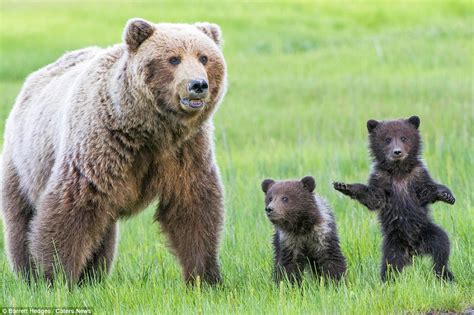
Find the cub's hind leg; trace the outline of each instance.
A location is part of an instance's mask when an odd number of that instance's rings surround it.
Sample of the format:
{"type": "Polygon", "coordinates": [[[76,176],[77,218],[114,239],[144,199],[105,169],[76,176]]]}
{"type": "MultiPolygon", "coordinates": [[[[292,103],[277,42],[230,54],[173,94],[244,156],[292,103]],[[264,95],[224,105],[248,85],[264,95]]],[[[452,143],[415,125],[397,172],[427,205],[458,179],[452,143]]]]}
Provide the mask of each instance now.
{"type": "Polygon", "coordinates": [[[441,228],[433,224],[428,230],[426,230],[422,237],[422,252],[425,254],[431,255],[433,260],[435,274],[440,278],[449,281],[454,281],[454,276],[448,268],[448,263],[450,252],[450,244],[448,236],[441,228]]]}
{"type": "Polygon", "coordinates": [[[26,197],[21,191],[19,178],[14,166],[10,163],[5,163],[2,176],[2,208],[3,212],[6,247],[10,261],[14,271],[18,274],[23,276],[28,280],[34,266],[30,255],[28,243],[28,234],[30,227],[30,222],[35,212],[33,207],[29,203],[26,197]]]}
{"type": "Polygon", "coordinates": [[[381,267],[381,278],[383,282],[388,281],[389,271],[397,273],[401,272],[405,266],[411,264],[413,256],[408,249],[403,246],[396,240],[388,239],[391,237],[387,236],[384,238],[383,249],[383,255],[381,267]]]}

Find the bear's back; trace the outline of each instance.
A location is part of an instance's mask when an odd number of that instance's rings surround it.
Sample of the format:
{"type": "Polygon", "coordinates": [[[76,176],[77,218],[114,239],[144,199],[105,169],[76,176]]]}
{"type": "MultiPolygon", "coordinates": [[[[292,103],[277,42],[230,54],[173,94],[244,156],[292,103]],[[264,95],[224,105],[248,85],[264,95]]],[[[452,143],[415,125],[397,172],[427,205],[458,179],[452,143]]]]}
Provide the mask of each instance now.
{"type": "Polygon", "coordinates": [[[64,101],[80,75],[93,59],[103,50],[95,47],[91,47],[67,53],[53,63],[46,66],[33,73],[27,78],[8,118],[5,130],[4,153],[6,157],[14,157],[12,163],[19,174],[22,185],[31,198],[35,199],[44,187],[50,175],[55,158],[55,151],[59,146],[61,132],[59,131],[61,120],[62,108],[68,104],[64,101]]]}

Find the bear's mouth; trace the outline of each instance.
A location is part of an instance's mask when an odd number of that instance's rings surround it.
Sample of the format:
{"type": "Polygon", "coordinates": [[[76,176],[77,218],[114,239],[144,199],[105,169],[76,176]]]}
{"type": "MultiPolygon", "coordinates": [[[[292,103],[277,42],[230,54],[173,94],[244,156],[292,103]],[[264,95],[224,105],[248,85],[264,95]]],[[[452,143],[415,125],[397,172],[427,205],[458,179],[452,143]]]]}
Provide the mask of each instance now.
{"type": "Polygon", "coordinates": [[[399,162],[403,161],[406,157],[406,154],[397,155],[393,155],[393,153],[390,157],[390,160],[394,162],[399,162]]]}
{"type": "Polygon", "coordinates": [[[197,99],[181,98],[180,100],[180,104],[184,106],[188,107],[192,109],[198,109],[204,106],[204,101],[201,99],[197,99]]]}
{"type": "Polygon", "coordinates": [[[273,212],[266,213],[268,219],[273,223],[277,223],[279,220],[279,218],[277,214],[273,211],[273,212]]]}

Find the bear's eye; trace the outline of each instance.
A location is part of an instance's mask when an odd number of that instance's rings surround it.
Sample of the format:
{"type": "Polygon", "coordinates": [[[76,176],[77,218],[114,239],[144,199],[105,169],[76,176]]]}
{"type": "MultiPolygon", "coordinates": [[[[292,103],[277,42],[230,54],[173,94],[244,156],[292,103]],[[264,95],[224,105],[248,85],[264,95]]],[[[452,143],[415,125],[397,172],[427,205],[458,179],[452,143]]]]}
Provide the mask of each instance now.
{"type": "Polygon", "coordinates": [[[174,56],[175,57],[171,57],[169,60],[169,63],[173,65],[177,65],[180,64],[181,60],[180,57],[174,56]]]}
{"type": "Polygon", "coordinates": [[[401,140],[402,142],[406,142],[409,140],[407,138],[403,136],[402,138],[401,136],[401,140]]]}
{"type": "Polygon", "coordinates": [[[385,138],[384,142],[385,140],[385,143],[389,144],[392,140],[392,138],[388,137],[386,138],[385,138]]]}
{"type": "Polygon", "coordinates": [[[268,200],[270,202],[274,199],[271,197],[269,197],[268,200]]]}
{"type": "Polygon", "coordinates": [[[286,197],[282,197],[282,201],[284,202],[288,202],[288,197],[284,196],[286,197]]]}
{"type": "Polygon", "coordinates": [[[199,61],[204,65],[206,65],[208,61],[208,57],[204,55],[203,55],[199,57],[199,61]]]}

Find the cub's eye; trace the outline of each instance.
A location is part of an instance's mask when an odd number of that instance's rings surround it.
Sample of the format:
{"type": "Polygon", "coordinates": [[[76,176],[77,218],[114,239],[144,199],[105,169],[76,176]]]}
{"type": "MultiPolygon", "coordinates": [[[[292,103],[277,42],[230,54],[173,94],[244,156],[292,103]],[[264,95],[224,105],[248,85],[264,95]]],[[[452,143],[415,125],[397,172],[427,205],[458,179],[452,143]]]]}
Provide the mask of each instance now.
{"type": "Polygon", "coordinates": [[[173,65],[177,65],[180,64],[181,60],[181,58],[176,56],[173,57],[172,56],[169,60],[169,63],[173,65]]]}
{"type": "Polygon", "coordinates": [[[401,137],[401,141],[403,142],[407,142],[409,140],[405,137],[401,137]]]}
{"type": "Polygon", "coordinates": [[[288,202],[288,197],[282,197],[282,201],[284,202],[288,202]]]}
{"type": "Polygon", "coordinates": [[[385,143],[389,144],[392,140],[392,138],[388,137],[386,138],[385,138],[384,142],[385,140],[385,143]]]}
{"type": "Polygon", "coordinates": [[[204,65],[206,65],[208,61],[208,57],[204,55],[203,55],[199,57],[199,61],[204,65]]]}
{"type": "Polygon", "coordinates": [[[269,197],[268,201],[270,202],[274,199],[272,197],[269,197]]]}

